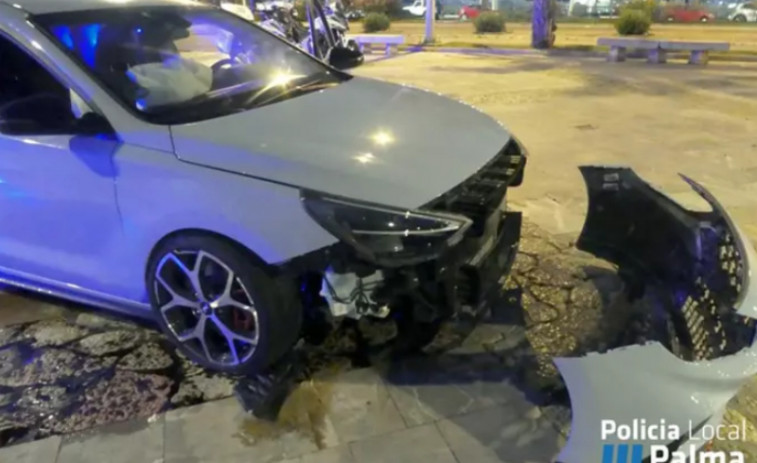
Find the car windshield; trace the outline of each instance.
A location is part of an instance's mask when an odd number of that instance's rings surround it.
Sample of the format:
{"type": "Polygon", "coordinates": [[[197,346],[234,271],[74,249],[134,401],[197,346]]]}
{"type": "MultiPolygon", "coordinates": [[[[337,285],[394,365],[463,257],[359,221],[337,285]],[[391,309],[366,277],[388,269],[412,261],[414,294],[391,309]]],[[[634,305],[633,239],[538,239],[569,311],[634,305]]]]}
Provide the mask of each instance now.
{"type": "Polygon", "coordinates": [[[175,124],[211,118],[246,110],[333,86],[347,78],[312,57],[254,25],[234,15],[212,7],[178,5],[165,7],[137,7],[39,15],[33,19],[119,99],[143,117],[155,123],[175,124]]]}

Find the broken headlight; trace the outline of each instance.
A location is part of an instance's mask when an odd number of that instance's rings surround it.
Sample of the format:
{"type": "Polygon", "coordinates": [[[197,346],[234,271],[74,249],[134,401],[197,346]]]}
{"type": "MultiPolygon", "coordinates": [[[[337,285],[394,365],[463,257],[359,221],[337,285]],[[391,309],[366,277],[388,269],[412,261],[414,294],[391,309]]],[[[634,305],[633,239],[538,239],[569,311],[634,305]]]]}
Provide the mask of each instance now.
{"type": "Polygon", "coordinates": [[[303,191],[302,198],[305,209],[312,218],[327,231],[354,249],[361,258],[386,266],[410,265],[434,259],[445,249],[458,243],[472,223],[468,218],[462,216],[414,210],[400,209],[342,199],[303,191]]]}

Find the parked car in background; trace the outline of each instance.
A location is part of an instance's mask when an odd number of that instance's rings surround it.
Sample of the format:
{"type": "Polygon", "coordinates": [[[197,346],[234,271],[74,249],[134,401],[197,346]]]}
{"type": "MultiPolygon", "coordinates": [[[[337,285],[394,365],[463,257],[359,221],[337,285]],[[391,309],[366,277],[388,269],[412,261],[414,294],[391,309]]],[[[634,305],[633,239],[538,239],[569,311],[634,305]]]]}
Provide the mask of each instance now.
{"type": "Polygon", "coordinates": [[[700,7],[688,7],[684,5],[676,5],[664,9],[663,14],[663,20],[670,22],[679,22],[683,23],[700,22],[708,22],[715,19],[715,15],[708,10],[700,7]]]}
{"type": "Polygon", "coordinates": [[[562,2],[558,1],[558,10],[569,16],[580,17],[598,17],[602,18],[615,17],[619,14],[620,1],[616,0],[576,0],[572,2],[562,2]]]}
{"type": "MultiPolygon", "coordinates": [[[[411,4],[403,7],[402,10],[414,16],[424,16],[426,11],[426,0],[416,0],[411,4]]],[[[442,5],[440,1],[436,0],[435,5],[436,10],[435,13],[435,19],[440,19],[441,9],[442,11],[442,5]]]]}
{"type": "Polygon", "coordinates": [[[490,9],[482,7],[480,4],[472,4],[468,5],[465,5],[461,7],[458,15],[460,20],[474,19],[480,15],[482,11],[487,11],[490,9]]]}
{"type": "Polygon", "coordinates": [[[365,14],[362,10],[358,9],[347,9],[345,15],[348,20],[353,21],[361,19],[365,16],[365,14]]]}
{"type": "Polygon", "coordinates": [[[728,20],[731,14],[740,3],[734,3],[729,0],[700,0],[698,3],[700,7],[706,8],[709,12],[713,13],[716,19],[721,19],[728,20]]]}
{"type": "Polygon", "coordinates": [[[737,5],[734,9],[734,11],[729,15],[728,20],[736,22],[757,22],[757,3],[743,3],[737,5]]]}

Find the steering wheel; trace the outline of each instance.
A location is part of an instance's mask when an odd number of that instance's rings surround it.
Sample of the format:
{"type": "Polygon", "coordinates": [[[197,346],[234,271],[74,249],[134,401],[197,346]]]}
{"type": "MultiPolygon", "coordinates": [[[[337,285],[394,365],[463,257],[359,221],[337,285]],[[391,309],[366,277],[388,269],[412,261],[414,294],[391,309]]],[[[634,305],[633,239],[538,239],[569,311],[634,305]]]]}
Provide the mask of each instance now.
{"type": "Polygon", "coordinates": [[[230,66],[238,63],[235,59],[231,58],[225,58],[215,63],[211,66],[211,69],[215,75],[217,73],[225,66],[230,66]]]}

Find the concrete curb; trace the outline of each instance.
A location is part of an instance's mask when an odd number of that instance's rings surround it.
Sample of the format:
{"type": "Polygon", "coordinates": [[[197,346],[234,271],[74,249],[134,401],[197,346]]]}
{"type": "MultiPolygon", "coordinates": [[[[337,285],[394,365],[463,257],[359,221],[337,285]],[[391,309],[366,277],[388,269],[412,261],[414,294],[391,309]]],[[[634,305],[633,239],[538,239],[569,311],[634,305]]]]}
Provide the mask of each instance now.
{"type": "MultiPolygon", "coordinates": [[[[473,55],[508,56],[544,56],[567,57],[584,57],[603,58],[607,56],[606,52],[598,50],[555,49],[549,50],[519,49],[515,48],[494,48],[474,47],[470,48],[458,47],[440,47],[420,45],[413,45],[401,47],[400,51],[412,53],[419,52],[427,52],[450,53],[473,55]]],[[[720,54],[710,54],[710,61],[723,62],[757,62],[757,55],[746,55],[735,53],[720,54]]],[[[391,57],[381,58],[374,61],[392,58],[391,57]]],[[[631,53],[628,58],[632,58],[635,56],[631,53]]],[[[673,58],[676,54],[671,54],[673,58]]]]}

